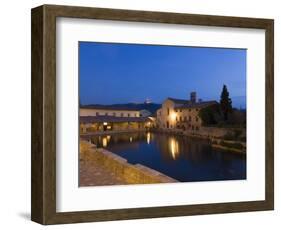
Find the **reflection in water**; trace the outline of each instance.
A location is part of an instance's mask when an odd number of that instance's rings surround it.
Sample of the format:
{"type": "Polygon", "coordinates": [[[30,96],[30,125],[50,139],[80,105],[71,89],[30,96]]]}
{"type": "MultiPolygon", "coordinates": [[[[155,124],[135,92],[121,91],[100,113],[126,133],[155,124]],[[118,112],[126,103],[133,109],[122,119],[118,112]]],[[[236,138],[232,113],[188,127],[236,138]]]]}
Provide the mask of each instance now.
{"type": "Polygon", "coordinates": [[[242,155],[225,152],[213,149],[208,141],[209,140],[194,139],[189,137],[155,133],[150,132],[144,133],[117,134],[104,136],[92,136],[91,141],[98,147],[103,147],[127,159],[129,163],[136,164],[142,164],[165,174],[182,182],[193,181],[231,180],[236,179],[246,179],[246,157],[242,155]]]}
{"type": "Polygon", "coordinates": [[[102,145],[103,147],[107,147],[107,145],[108,141],[106,137],[103,137],[102,140],[102,145]]]}
{"type": "Polygon", "coordinates": [[[169,148],[171,155],[174,160],[176,160],[177,157],[178,159],[179,153],[179,144],[177,140],[173,137],[170,137],[168,142],[169,144],[169,148]]]}
{"type": "Polygon", "coordinates": [[[150,132],[147,132],[146,136],[147,144],[150,144],[151,134],[150,132]]]}

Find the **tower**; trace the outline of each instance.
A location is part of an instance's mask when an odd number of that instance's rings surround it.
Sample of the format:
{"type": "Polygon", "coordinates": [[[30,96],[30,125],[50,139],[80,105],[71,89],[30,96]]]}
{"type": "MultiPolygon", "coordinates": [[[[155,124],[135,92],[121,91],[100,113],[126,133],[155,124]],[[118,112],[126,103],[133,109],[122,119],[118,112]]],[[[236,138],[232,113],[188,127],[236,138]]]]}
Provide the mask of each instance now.
{"type": "Polygon", "coordinates": [[[191,92],[190,95],[190,99],[191,103],[196,103],[196,92],[191,92]]]}

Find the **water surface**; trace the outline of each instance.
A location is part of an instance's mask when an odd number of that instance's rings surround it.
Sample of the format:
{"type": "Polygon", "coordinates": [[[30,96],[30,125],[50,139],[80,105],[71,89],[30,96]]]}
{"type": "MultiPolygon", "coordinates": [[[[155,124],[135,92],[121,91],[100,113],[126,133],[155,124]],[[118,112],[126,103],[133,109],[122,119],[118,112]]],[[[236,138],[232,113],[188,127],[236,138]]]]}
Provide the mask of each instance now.
{"type": "Polygon", "coordinates": [[[134,164],[141,164],[158,171],[181,182],[202,181],[231,180],[246,179],[246,157],[240,154],[228,152],[212,148],[208,140],[164,134],[154,133],[147,132],[149,133],[133,133],[119,134],[100,136],[93,136],[90,138],[93,143],[110,151],[115,153],[128,160],[129,163],[134,164]]]}

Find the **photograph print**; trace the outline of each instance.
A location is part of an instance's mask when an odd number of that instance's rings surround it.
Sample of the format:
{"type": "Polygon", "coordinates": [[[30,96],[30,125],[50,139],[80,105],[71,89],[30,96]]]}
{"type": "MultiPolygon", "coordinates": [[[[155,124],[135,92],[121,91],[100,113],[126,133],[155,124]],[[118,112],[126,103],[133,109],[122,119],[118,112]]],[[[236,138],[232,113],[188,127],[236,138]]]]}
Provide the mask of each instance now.
{"type": "Polygon", "coordinates": [[[79,186],[102,186],[188,182],[201,182],[239,180],[247,180],[246,169],[246,60],[247,50],[234,48],[198,47],[162,45],[115,43],[91,42],[79,41],[79,48],[79,186]]]}

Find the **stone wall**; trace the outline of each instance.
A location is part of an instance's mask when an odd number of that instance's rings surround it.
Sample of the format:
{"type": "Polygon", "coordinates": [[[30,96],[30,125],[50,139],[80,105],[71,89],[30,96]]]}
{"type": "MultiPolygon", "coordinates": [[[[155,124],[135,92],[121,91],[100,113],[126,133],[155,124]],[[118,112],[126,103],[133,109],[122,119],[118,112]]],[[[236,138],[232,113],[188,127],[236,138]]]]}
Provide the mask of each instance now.
{"type": "Polygon", "coordinates": [[[129,184],[139,184],[162,183],[167,183],[178,182],[178,181],[163,174],[159,172],[142,165],[138,164],[134,165],[127,162],[127,160],[111,152],[101,148],[96,148],[96,146],[86,141],[80,140],[80,157],[84,160],[97,162],[101,165],[115,174],[116,176],[121,178],[129,184]]]}
{"type": "Polygon", "coordinates": [[[240,130],[242,136],[246,136],[246,129],[244,128],[232,128],[214,127],[206,127],[202,126],[199,130],[193,130],[195,131],[189,130],[184,132],[184,134],[190,135],[189,134],[196,136],[199,136],[211,138],[220,138],[225,139],[223,138],[227,135],[234,135],[235,133],[235,131],[240,130]]]}
{"type": "Polygon", "coordinates": [[[198,130],[194,131],[186,131],[187,134],[194,134],[200,136],[214,138],[221,138],[223,137],[228,133],[232,131],[229,129],[224,128],[210,127],[202,127],[198,130]]]}

